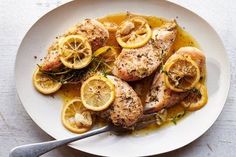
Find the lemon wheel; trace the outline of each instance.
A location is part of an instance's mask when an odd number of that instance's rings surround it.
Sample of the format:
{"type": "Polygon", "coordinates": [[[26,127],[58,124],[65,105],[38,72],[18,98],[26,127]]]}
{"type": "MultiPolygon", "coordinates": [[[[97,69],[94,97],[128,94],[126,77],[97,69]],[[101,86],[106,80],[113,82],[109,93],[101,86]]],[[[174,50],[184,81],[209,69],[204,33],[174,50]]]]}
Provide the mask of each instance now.
{"type": "Polygon", "coordinates": [[[59,82],[55,80],[54,80],[47,75],[42,73],[39,69],[40,68],[37,68],[34,73],[33,76],[33,84],[36,89],[40,92],[44,94],[51,94],[59,90],[62,85],[63,84],[59,82]]]}
{"type": "Polygon", "coordinates": [[[77,133],[82,133],[87,131],[91,128],[92,124],[92,117],[90,111],[87,110],[83,105],[80,99],[73,99],[64,106],[62,112],[61,116],[62,122],[65,127],[66,128],[72,132],[77,133]]]}
{"type": "Polygon", "coordinates": [[[99,48],[96,52],[95,50],[94,56],[96,57],[97,61],[96,60],[96,65],[93,65],[95,68],[100,66],[102,68],[98,69],[104,71],[107,73],[111,72],[113,68],[114,64],[115,61],[118,55],[117,51],[111,46],[106,46],[99,48]]]}
{"type": "Polygon", "coordinates": [[[185,100],[181,102],[181,105],[185,107],[187,110],[191,111],[195,111],[200,109],[201,108],[207,103],[208,99],[207,89],[206,86],[200,83],[196,83],[198,84],[191,90],[189,95],[185,99],[185,100]]]}
{"type": "Polygon", "coordinates": [[[200,71],[197,64],[188,56],[177,55],[173,58],[174,57],[168,59],[164,66],[164,73],[165,71],[164,79],[166,86],[172,90],[178,92],[183,92],[188,90],[192,88],[199,82],[200,76],[200,71]]]}
{"type": "Polygon", "coordinates": [[[69,35],[60,41],[59,45],[60,59],[63,64],[67,67],[73,69],[80,69],[85,67],[91,62],[92,56],[92,52],[91,47],[86,38],[80,35],[69,35]]]}
{"type": "Polygon", "coordinates": [[[140,47],[146,44],[151,37],[152,33],[150,27],[148,23],[144,18],[140,17],[136,17],[132,18],[123,22],[118,28],[117,32],[116,33],[116,38],[119,44],[124,48],[135,48],[140,47]]]}
{"type": "Polygon", "coordinates": [[[93,111],[101,111],[109,107],[109,106],[113,101],[115,97],[115,88],[113,83],[107,78],[103,76],[99,75],[96,75],[88,79],[82,84],[81,89],[81,98],[84,106],[89,109],[93,111]]]}

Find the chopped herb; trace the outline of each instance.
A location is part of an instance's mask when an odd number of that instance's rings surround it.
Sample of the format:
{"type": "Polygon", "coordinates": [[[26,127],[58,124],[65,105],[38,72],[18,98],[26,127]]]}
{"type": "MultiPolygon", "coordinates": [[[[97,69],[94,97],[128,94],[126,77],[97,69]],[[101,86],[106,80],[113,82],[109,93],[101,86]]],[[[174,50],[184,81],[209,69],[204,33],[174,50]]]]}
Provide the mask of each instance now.
{"type": "Polygon", "coordinates": [[[200,89],[198,89],[194,87],[195,88],[193,88],[189,91],[197,95],[198,96],[202,96],[200,91],[198,90],[200,89]]]}
{"type": "Polygon", "coordinates": [[[89,77],[93,75],[97,72],[101,72],[106,78],[107,74],[107,69],[111,67],[107,64],[106,63],[103,58],[93,56],[92,58],[92,62],[86,67],[82,69],[72,69],[65,67],[55,70],[51,71],[46,71],[42,70],[41,66],[38,63],[37,65],[42,73],[48,76],[54,80],[62,83],[63,84],[74,84],[81,83],[81,81],[85,80],[89,77]]]}
{"type": "Polygon", "coordinates": [[[39,69],[40,71],[41,69],[41,67],[38,63],[37,65],[39,69]]]}
{"type": "Polygon", "coordinates": [[[102,72],[102,75],[105,77],[107,77],[107,73],[108,74],[104,69],[102,72]]]}
{"type": "Polygon", "coordinates": [[[177,121],[181,119],[183,116],[184,118],[185,113],[186,115],[187,109],[184,109],[183,112],[178,113],[177,115],[169,119],[176,125],[177,125],[177,121]]]}
{"type": "Polygon", "coordinates": [[[167,71],[163,70],[161,72],[167,75],[168,77],[169,75],[169,73],[167,71]]]}
{"type": "Polygon", "coordinates": [[[177,125],[177,122],[175,117],[171,119],[173,120],[172,121],[174,125],[177,125]]]}

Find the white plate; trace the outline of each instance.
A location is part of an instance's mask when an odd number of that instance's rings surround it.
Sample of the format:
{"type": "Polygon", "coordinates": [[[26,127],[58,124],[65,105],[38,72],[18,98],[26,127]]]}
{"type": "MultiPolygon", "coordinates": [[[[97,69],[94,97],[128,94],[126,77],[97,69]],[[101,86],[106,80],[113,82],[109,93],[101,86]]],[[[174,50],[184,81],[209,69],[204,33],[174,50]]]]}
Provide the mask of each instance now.
{"type": "Polygon", "coordinates": [[[147,1],[141,0],[134,0],[130,1],[124,0],[81,0],[71,2],[59,7],[48,13],[41,18],[33,25],[24,38],[19,49],[16,60],[15,69],[16,85],[19,96],[26,110],[33,120],[46,132],[54,138],[58,139],[75,136],[62,126],[60,119],[60,115],[62,103],[60,99],[56,97],[55,98],[43,96],[34,89],[31,82],[32,73],[39,59],[35,60],[34,56],[41,58],[45,55],[48,46],[54,40],[56,36],[62,33],[71,26],[85,18],[93,18],[102,17],[108,14],[128,11],[141,14],[159,16],[169,18],[174,18],[178,16],[178,23],[194,36],[200,44],[207,58],[207,67],[208,75],[207,82],[209,93],[209,100],[207,105],[202,109],[191,114],[176,125],[172,125],[168,127],[162,128],[148,135],[138,136],[127,136],[123,137],[111,136],[107,133],[79,141],[70,145],[72,147],[88,153],[107,156],[139,156],[159,154],[179,148],[191,142],[199,137],[210,128],[221,112],[227,97],[230,84],[230,74],[229,63],[226,52],[219,37],[212,27],[207,22],[197,15],[190,11],[182,7],[167,1],[159,1],[151,0],[147,1]]]}

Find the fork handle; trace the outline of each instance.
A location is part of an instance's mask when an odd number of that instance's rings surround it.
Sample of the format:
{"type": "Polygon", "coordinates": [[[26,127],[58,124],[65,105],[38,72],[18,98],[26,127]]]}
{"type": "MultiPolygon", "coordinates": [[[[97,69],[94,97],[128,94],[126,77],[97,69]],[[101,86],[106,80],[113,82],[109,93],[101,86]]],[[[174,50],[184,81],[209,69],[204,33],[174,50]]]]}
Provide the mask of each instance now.
{"type": "Polygon", "coordinates": [[[10,151],[9,157],[39,157],[39,156],[48,152],[54,149],[69,143],[82,139],[99,134],[110,131],[110,127],[108,126],[104,126],[104,127],[88,132],[81,135],[80,135],[70,138],[59,140],[55,140],[46,142],[30,144],[26,145],[19,146],[14,148],[10,151]]]}

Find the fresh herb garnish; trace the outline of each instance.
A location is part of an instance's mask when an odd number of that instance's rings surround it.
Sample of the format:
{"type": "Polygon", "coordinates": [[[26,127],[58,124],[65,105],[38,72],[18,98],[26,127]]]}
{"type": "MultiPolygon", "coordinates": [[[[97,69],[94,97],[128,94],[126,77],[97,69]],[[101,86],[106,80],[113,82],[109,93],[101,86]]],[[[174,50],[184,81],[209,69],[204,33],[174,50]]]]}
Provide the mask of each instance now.
{"type": "Polygon", "coordinates": [[[182,111],[183,112],[177,113],[177,115],[169,119],[173,122],[173,124],[177,125],[177,121],[179,120],[186,115],[187,111],[187,110],[185,107],[184,110],[182,111]]]}
{"type": "Polygon", "coordinates": [[[193,88],[189,91],[197,95],[198,96],[202,96],[200,91],[198,90],[200,89],[198,89],[194,87],[195,88],[193,88]]]}
{"type": "Polygon", "coordinates": [[[172,121],[174,125],[177,125],[177,121],[175,116],[173,119],[172,117],[172,121]]]}
{"type": "Polygon", "coordinates": [[[100,72],[106,77],[108,73],[107,72],[108,65],[105,62],[103,58],[93,56],[92,61],[88,66],[82,69],[72,69],[65,67],[60,67],[60,71],[59,69],[54,71],[46,71],[42,70],[41,66],[37,64],[37,65],[42,73],[48,76],[52,79],[56,81],[60,82],[63,84],[74,84],[79,83],[83,80],[87,79],[90,75],[91,76],[97,72],[100,72]]]}

